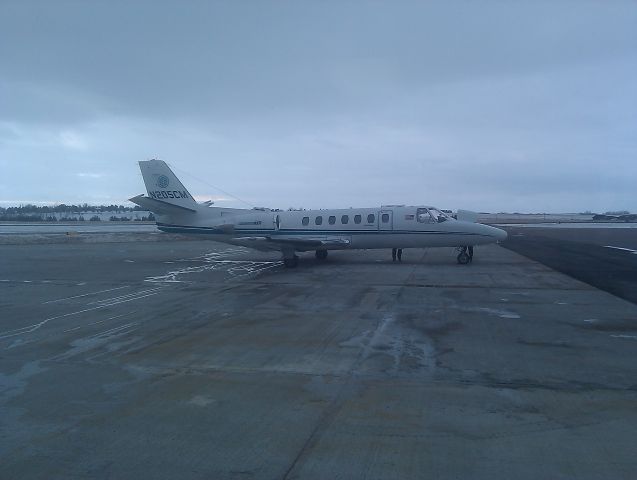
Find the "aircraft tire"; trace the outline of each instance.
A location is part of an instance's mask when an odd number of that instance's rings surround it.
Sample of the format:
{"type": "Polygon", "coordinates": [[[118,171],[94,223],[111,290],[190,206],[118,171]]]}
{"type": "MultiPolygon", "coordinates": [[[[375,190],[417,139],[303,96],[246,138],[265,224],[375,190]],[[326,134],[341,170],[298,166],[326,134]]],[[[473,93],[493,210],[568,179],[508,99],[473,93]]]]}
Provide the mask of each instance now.
{"type": "Polygon", "coordinates": [[[294,255],[293,257],[289,258],[285,258],[283,259],[284,263],[285,268],[293,268],[297,267],[298,263],[298,256],[294,255]]]}
{"type": "Polygon", "coordinates": [[[324,260],[326,259],[328,255],[328,251],[326,250],[316,250],[315,254],[316,258],[320,260],[324,260]]]}
{"type": "Polygon", "coordinates": [[[457,256],[457,260],[458,264],[464,265],[469,263],[470,262],[470,258],[468,254],[464,252],[462,252],[457,256]]]}

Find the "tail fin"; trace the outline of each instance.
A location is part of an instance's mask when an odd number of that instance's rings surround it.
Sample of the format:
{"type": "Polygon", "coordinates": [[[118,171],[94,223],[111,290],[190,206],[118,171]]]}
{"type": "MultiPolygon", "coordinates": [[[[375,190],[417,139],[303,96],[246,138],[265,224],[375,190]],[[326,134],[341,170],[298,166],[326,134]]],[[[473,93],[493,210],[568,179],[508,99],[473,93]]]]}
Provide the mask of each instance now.
{"type": "Polygon", "coordinates": [[[192,210],[197,209],[197,204],[192,196],[174,174],[165,162],[160,160],[139,161],[140,167],[149,198],[180,207],[192,210]]]}

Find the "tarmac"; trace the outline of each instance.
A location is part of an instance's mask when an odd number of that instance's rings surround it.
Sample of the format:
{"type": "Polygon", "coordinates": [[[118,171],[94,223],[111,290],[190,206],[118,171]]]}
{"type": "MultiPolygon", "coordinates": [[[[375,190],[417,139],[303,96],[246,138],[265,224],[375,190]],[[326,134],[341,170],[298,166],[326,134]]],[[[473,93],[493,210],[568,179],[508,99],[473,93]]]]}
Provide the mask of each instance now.
{"type": "Polygon", "coordinates": [[[598,226],[576,226],[560,225],[556,227],[529,226],[521,227],[505,227],[509,235],[503,246],[556,270],[627,300],[637,304],[637,229],[635,224],[629,224],[624,228],[614,225],[608,227],[598,226]]]}
{"type": "Polygon", "coordinates": [[[0,479],[424,479],[637,479],[637,306],[496,245],[476,248],[473,265],[457,266],[453,249],[405,250],[402,263],[392,263],[390,251],[333,251],[324,263],[304,254],[297,269],[284,269],[279,256],[205,241],[144,241],[141,233],[109,243],[70,238],[54,244],[0,245],[0,479]]]}

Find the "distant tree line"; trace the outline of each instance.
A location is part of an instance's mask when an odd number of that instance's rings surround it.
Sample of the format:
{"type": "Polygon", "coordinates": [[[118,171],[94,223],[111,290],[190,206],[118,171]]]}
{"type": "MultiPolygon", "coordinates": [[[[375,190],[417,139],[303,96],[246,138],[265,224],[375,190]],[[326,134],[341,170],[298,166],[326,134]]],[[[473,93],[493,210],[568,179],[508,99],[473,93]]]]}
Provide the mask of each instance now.
{"type": "MultiPolygon", "coordinates": [[[[83,214],[92,213],[119,213],[117,214],[145,211],[139,206],[129,207],[122,205],[110,204],[112,205],[90,205],[85,203],[78,205],[71,205],[61,204],[53,206],[40,206],[29,204],[6,208],[0,207],[0,221],[41,222],[41,221],[54,222],[78,222],[87,221],[83,214]]],[[[111,215],[108,221],[155,221],[154,215],[149,212],[148,216],[143,216],[140,218],[132,219],[126,216],[111,215]]],[[[102,221],[102,218],[98,215],[92,215],[88,220],[93,222],[102,221]]]]}
{"type": "Polygon", "coordinates": [[[0,208],[0,213],[13,214],[37,214],[58,213],[71,212],[69,213],[92,212],[112,212],[110,211],[125,212],[141,211],[145,210],[139,206],[129,207],[114,204],[108,205],[91,205],[84,203],[85,204],[72,205],[61,204],[53,206],[39,206],[30,204],[22,205],[15,207],[0,208]]]}

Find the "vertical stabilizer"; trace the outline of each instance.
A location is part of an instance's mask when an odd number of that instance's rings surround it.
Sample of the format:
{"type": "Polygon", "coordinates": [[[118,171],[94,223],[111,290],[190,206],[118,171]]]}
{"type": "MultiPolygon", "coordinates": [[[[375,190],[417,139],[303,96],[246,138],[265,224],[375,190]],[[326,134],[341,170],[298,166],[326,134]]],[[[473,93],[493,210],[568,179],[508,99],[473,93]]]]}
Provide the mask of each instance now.
{"type": "Polygon", "coordinates": [[[148,161],[140,161],[139,164],[146,187],[149,198],[170,204],[190,209],[196,209],[197,205],[196,201],[179,180],[164,161],[158,160],[150,160],[148,161]]]}

